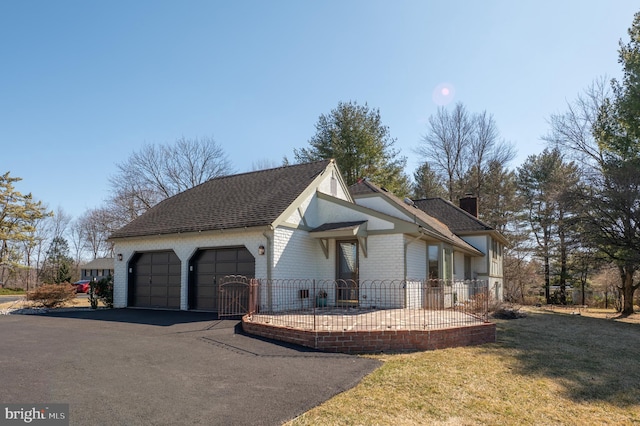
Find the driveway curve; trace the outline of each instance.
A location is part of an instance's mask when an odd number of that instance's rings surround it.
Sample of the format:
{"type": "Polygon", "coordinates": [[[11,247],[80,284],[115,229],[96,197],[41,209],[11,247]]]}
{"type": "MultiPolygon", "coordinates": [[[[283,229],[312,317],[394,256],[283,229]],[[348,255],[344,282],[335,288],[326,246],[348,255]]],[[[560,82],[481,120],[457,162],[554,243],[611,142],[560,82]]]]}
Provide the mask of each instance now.
{"type": "Polygon", "coordinates": [[[220,320],[210,313],[120,309],[91,311],[81,310],[34,315],[0,315],[0,339],[3,343],[0,361],[1,403],[69,403],[71,425],[163,425],[190,424],[213,425],[277,425],[293,418],[337,394],[354,386],[365,376],[381,364],[376,360],[341,354],[328,354],[297,346],[261,339],[243,334],[237,320],[220,320]]]}

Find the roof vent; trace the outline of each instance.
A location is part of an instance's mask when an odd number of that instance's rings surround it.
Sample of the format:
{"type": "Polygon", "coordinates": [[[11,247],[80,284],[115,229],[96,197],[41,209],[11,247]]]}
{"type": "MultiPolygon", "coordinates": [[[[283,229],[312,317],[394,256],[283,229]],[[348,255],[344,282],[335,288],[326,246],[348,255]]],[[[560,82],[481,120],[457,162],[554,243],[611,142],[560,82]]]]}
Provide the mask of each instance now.
{"type": "Polygon", "coordinates": [[[406,197],[404,199],[405,204],[412,206],[415,206],[415,203],[410,198],[406,197]]]}

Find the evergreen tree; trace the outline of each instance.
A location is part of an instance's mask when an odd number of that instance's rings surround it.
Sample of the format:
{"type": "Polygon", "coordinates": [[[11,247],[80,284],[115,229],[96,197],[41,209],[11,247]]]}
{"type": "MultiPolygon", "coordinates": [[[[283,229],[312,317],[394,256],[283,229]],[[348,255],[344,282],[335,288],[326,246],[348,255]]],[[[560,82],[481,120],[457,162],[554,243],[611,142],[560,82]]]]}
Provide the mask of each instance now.
{"type": "Polygon", "coordinates": [[[566,288],[568,248],[572,231],[573,217],[575,210],[571,194],[576,190],[579,180],[579,175],[577,167],[574,163],[566,163],[558,149],[546,150],[540,155],[531,155],[518,170],[518,189],[524,202],[525,209],[529,224],[538,248],[535,253],[543,260],[545,281],[545,295],[548,304],[552,302],[550,293],[551,273],[552,262],[557,260],[560,266],[559,278],[560,292],[560,303],[566,303],[566,288]]]}
{"type": "Polygon", "coordinates": [[[620,41],[619,60],[623,67],[623,81],[612,80],[613,97],[604,100],[593,130],[594,137],[603,153],[599,173],[591,176],[589,189],[581,195],[583,216],[582,221],[585,231],[583,235],[586,242],[596,248],[618,267],[620,279],[620,289],[623,296],[622,313],[629,314],[634,312],[634,294],[640,284],[635,282],[635,276],[640,267],[640,175],[640,12],[635,14],[633,23],[628,32],[630,40],[627,44],[620,41]]]}
{"type": "Polygon", "coordinates": [[[445,198],[447,197],[447,193],[444,187],[442,180],[431,168],[428,162],[424,162],[418,167],[414,173],[413,196],[414,199],[438,197],[445,198]]]}
{"type": "Polygon", "coordinates": [[[522,201],[517,192],[517,184],[516,173],[512,170],[505,169],[500,162],[494,162],[488,166],[485,176],[485,183],[481,191],[478,195],[479,201],[479,217],[486,223],[506,236],[509,240],[513,231],[510,226],[515,219],[517,214],[522,211],[522,201]]]}
{"type": "Polygon", "coordinates": [[[12,255],[17,249],[16,245],[32,242],[34,238],[34,222],[48,214],[41,202],[35,202],[31,194],[24,195],[15,189],[14,184],[22,178],[11,177],[9,171],[4,174],[0,176],[0,282],[4,282],[15,270],[19,265],[17,257],[12,255]]]}
{"type": "Polygon", "coordinates": [[[54,237],[47,253],[44,270],[44,281],[48,283],[54,283],[58,284],[71,281],[71,267],[73,263],[73,259],[69,255],[69,249],[68,242],[63,237],[54,237]]]}
{"type": "Polygon", "coordinates": [[[399,196],[403,196],[409,193],[409,180],[403,171],[406,164],[406,158],[399,155],[399,151],[393,148],[396,139],[392,138],[388,127],[383,125],[379,110],[359,105],[355,102],[341,103],[328,114],[320,116],[316,125],[316,133],[309,141],[309,148],[294,149],[294,155],[297,162],[308,162],[334,158],[348,185],[354,184],[361,178],[367,178],[376,184],[383,187],[399,196]]]}

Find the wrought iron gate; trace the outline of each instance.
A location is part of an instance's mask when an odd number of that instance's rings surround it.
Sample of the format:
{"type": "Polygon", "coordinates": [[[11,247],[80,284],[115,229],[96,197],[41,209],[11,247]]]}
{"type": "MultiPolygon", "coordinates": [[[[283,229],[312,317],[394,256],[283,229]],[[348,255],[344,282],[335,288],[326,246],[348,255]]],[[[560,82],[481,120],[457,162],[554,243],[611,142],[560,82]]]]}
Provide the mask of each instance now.
{"type": "Polygon", "coordinates": [[[218,317],[233,316],[241,316],[249,313],[249,297],[251,284],[251,280],[245,276],[233,275],[222,277],[219,284],[218,313],[218,317]]]}

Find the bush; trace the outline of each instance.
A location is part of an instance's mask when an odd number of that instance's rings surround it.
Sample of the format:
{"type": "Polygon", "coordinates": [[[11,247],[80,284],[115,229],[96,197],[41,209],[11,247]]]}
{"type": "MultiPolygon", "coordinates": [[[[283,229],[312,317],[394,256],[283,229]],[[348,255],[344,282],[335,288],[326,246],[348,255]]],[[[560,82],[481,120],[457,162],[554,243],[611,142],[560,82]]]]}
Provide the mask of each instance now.
{"type": "Polygon", "coordinates": [[[524,299],[524,304],[530,306],[537,306],[544,305],[546,304],[546,300],[544,296],[525,296],[524,299]]]}
{"type": "Polygon", "coordinates": [[[108,308],[113,308],[113,276],[109,276],[98,281],[93,281],[90,283],[89,296],[90,303],[92,309],[97,309],[97,304],[98,300],[102,301],[104,305],[108,308]]]}
{"type": "Polygon", "coordinates": [[[34,290],[27,293],[27,300],[35,302],[36,305],[48,308],[53,308],[61,305],[68,301],[73,300],[76,296],[76,288],[69,283],[62,283],[60,284],[44,284],[34,290]]]}
{"type": "Polygon", "coordinates": [[[24,289],[20,288],[0,288],[0,295],[10,295],[23,294],[25,293],[24,289]]]}
{"type": "Polygon", "coordinates": [[[495,309],[492,313],[492,317],[496,319],[505,319],[505,320],[522,318],[526,317],[526,313],[520,311],[520,307],[513,305],[504,304],[495,309]]]}
{"type": "Polygon", "coordinates": [[[470,300],[467,304],[467,309],[472,312],[478,314],[483,314],[488,308],[488,299],[487,295],[483,293],[481,293],[471,296],[470,300]]]}

